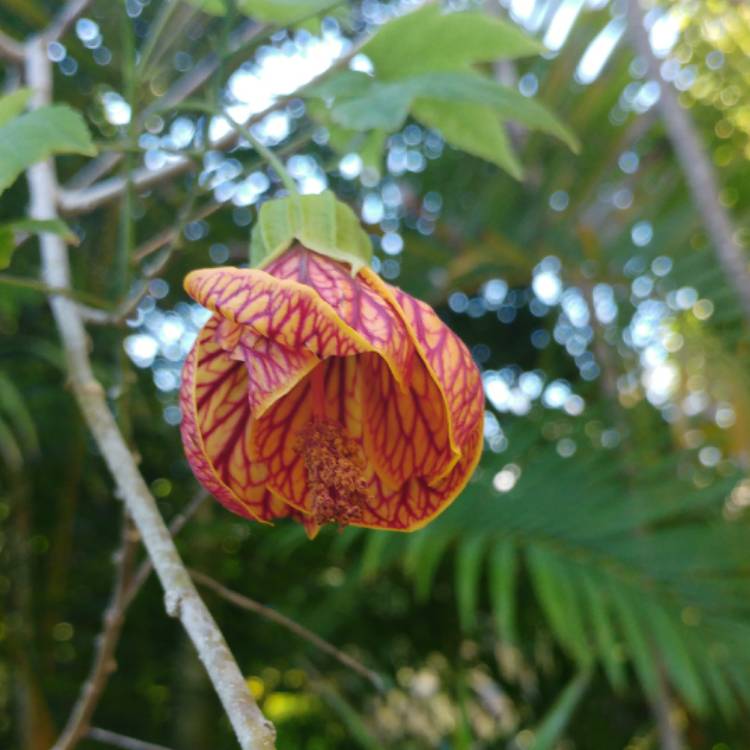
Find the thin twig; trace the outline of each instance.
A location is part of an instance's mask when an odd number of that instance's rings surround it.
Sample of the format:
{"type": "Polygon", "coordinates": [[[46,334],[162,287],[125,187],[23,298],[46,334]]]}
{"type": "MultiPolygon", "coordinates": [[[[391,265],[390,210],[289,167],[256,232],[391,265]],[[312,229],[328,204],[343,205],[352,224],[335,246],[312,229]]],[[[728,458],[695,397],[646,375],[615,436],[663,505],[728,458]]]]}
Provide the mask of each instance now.
{"type": "Polygon", "coordinates": [[[305,627],[277,611],[243,595],[229,589],[214,579],[194,569],[189,569],[190,576],[198,583],[210,589],[222,598],[239,607],[257,614],[275,623],[280,625],[334,658],[371,682],[377,690],[382,691],[384,687],[382,678],[376,673],[305,627]]]}
{"type": "Polygon", "coordinates": [[[90,4],[92,0],[70,0],[64,6],[47,29],[43,34],[44,40],[48,43],[59,40],[90,4]]]}
{"type": "Polygon", "coordinates": [[[105,302],[90,294],[74,290],[68,287],[57,287],[43,282],[33,278],[14,276],[4,274],[0,274],[0,285],[3,285],[36,291],[43,293],[49,296],[54,295],[58,295],[92,305],[99,308],[104,308],[105,302]]]}
{"type": "Polygon", "coordinates": [[[12,62],[21,64],[24,60],[24,49],[23,45],[14,39],[4,31],[0,30],[0,57],[12,62]]]}
{"type": "MultiPolygon", "coordinates": [[[[81,190],[58,190],[58,205],[61,212],[67,215],[73,215],[88,212],[117,198],[125,189],[126,181],[122,176],[108,178],[81,190]]],[[[196,162],[186,156],[176,156],[159,169],[137,168],[132,175],[132,184],[136,190],[142,191],[160,184],[189,170],[196,162]]],[[[359,51],[363,43],[358,43],[348,53],[337,60],[327,69],[291,94],[279,97],[275,102],[264,110],[248,118],[241,126],[248,129],[301,95],[305,89],[319,82],[336,70],[346,66],[359,51]]],[[[235,146],[241,136],[235,128],[231,128],[220,138],[210,143],[210,149],[226,150],[235,146]]]]}
{"type": "Polygon", "coordinates": [[[102,630],[98,638],[93,662],[87,679],[80,691],[75,705],[69,716],[65,727],[51,750],[71,750],[86,734],[98,702],[110,675],[115,669],[115,652],[124,620],[125,595],[129,582],[132,565],[139,542],[139,538],[128,517],[124,513],[122,536],[120,546],[115,556],[116,571],[114,585],[109,603],[104,613],[102,630]]]}
{"type": "MultiPolygon", "coordinates": [[[[94,375],[89,357],[87,335],[76,304],[62,296],[52,296],[50,304],[67,358],[71,385],[87,423],[141,537],[163,587],[167,612],[179,619],[192,641],[215,689],[243,750],[270,750],[275,745],[275,731],[272,724],[264,717],[249,691],[243,676],[216,623],[203,602],[187,572],[166,525],[106,402],[103,388],[94,375]]],[[[57,184],[53,160],[47,160],[29,168],[30,216],[37,219],[57,219],[55,200],[57,184]]],[[[40,107],[52,101],[52,70],[43,40],[35,37],[26,46],[26,71],[28,84],[35,90],[31,106],[40,107]]],[[[65,288],[70,286],[70,265],[66,246],[60,238],[49,233],[41,236],[42,277],[49,286],[65,288]]]]}
{"type": "MultiPolygon", "coordinates": [[[[180,78],[159,98],[146,107],[137,118],[140,125],[151,115],[170,109],[194,94],[207,82],[220,66],[220,59],[214,52],[197,63],[190,71],[180,78]]],[[[95,181],[101,179],[119,163],[123,155],[119,152],[107,152],[89,162],[65,184],[63,192],[72,193],[90,187],[95,181]]],[[[262,35],[267,28],[252,21],[247,21],[231,36],[229,57],[233,57],[262,35]]]]}
{"type": "Polygon", "coordinates": [[[637,54],[645,60],[650,77],[660,84],[660,94],[657,105],[665,126],[668,137],[682,169],[695,207],[701,218],[717,257],[730,285],[737,294],[746,319],[750,322],[750,275],[747,259],[736,238],[736,232],[729,214],[719,199],[719,184],[711,162],[688,112],[680,105],[676,92],[669,83],[662,79],[660,70],[661,64],[654,54],[644,22],[644,14],[637,0],[628,0],[627,7],[630,36],[637,54]]]}
{"type": "MultiPolygon", "coordinates": [[[[136,264],[176,239],[180,233],[181,227],[180,223],[175,225],[164,230],[153,237],[147,240],[134,250],[132,258],[132,262],[136,264]]],[[[183,224],[201,220],[206,218],[214,213],[221,208],[224,204],[211,200],[182,222],[183,224]]]]}
{"type": "Polygon", "coordinates": [[[87,738],[115,747],[121,748],[124,750],[171,750],[165,746],[143,741],[124,735],[100,728],[93,727],[87,733],[87,738]]]}

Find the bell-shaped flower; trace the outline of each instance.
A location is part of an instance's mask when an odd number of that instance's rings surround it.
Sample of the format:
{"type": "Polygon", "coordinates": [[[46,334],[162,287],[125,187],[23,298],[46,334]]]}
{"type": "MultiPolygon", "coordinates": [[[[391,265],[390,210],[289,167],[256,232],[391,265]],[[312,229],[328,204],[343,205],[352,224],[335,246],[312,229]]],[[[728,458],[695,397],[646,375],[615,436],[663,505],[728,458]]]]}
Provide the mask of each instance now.
{"type": "MultiPolygon", "coordinates": [[[[311,537],[325,523],[407,531],[420,528],[447,507],[464,488],[479,460],[483,442],[483,392],[479,372],[464,344],[426,304],[391,285],[346,252],[321,254],[308,246],[321,244],[316,236],[304,245],[305,231],[288,232],[271,247],[256,232],[254,243],[265,249],[264,269],[215,268],[193,271],[184,282],[189,295],[212,312],[186,360],[181,390],[182,436],[188,460],[199,482],[232,512],[262,522],[290,515],[303,522],[311,537]]],[[[353,216],[335,204],[340,226],[327,244],[350,246],[353,216]]]]}

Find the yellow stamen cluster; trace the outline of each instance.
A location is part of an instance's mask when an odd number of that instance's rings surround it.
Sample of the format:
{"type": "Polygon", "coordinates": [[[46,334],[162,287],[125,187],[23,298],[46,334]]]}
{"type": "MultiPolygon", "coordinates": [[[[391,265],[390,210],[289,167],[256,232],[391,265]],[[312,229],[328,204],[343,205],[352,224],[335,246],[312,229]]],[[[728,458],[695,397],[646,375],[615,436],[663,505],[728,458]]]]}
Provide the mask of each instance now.
{"type": "Polygon", "coordinates": [[[346,434],[341,425],[328,421],[313,419],[299,434],[295,448],[303,457],[313,501],[313,517],[316,524],[336,523],[341,527],[362,519],[364,506],[367,499],[367,484],[363,476],[366,465],[366,460],[360,445],[346,434]]]}

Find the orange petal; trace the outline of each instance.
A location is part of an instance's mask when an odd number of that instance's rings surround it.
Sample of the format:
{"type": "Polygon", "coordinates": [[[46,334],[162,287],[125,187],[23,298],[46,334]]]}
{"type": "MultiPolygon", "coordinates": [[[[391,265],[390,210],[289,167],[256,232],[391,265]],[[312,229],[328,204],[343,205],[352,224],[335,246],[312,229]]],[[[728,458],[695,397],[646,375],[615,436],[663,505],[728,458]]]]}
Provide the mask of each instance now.
{"type": "Polygon", "coordinates": [[[399,311],[362,277],[352,277],[345,265],[296,245],[265,269],[279,278],[291,279],[310,285],[327,301],[348,324],[368,339],[380,356],[367,355],[360,358],[362,392],[360,396],[364,407],[365,449],[376,470],[390,487],[398,487],[415,473],[435,480],[445,476],[459,458],[459,451],[451,444],[447,410],[442,393],[423,363],[413,356],[413,347],[399,311]]]}
{"type": "Polygon", "coordinates": [[[357,357],[327,359],[319,364],[320,371],[303,379],[285,396],[277,401],[262,417],[254,420],[249,448],[251,460],[264,466],[267,472],[266,485],[292,506],[306,513],[312,512],[312,504],[304,461],[297,448],[298,436],[314,417],[339,423],[351,439],[362,440],[362,418],[357,385],[357,357]],[[323,397],[312,392],[311,376],[321,376],[323,383],[323,397]]]}
{"type": "Polygon", "coordinates": [[[318,357],[344,356],[373,349],[367,340],[341,320],[336,311],[311,288],[297,282],[278,279],[261,270],[227,268],[195,270],[185,278],[185,289],[198,302],[224,318],[251,329],[257,334],[292,350],[305,349],[318,357]]]}
{"type": "Polygon", "coordinates": [[[371,505],[366,509],[363,520],[353,525],[371,528],[401,531],[413,531],[421,528],[450,506],[469,481],[480,459],[483,445],[483,423],[479,421],[469,435],[464,447],[464,454],[447,477],[435,485],[431,485],[421,477],[414,477],[398,489],[390,490],[382,485],[376,475],[371,480],[373,489],[371,505]]]}
{"type": "Polygon", "coordinates": [[[413,476],[420,476],[432,481],[440,479],[452,468],[458,459],[458,453],[450,444],[449,423],[442,394],[437,384],[421,360],[415,359],[408,390],[404,391],[398,387],[381,358],[372,354],[360,355],[361,387],[361,402],[363,406],[365,452],[386,486],[396,489],[413,476]]]}
{"type": "Polygon", "coordinates": [[[397,288],[386,283],[366,267],[361,273],[369,283],[394,304],[399,311],[409,331],[417,351],[436,381],[444,397],[451,423],[452,442],[459,451],[463,452],[462,448],[472,437],[475,424],[483,421],[484,409],[484,399],[480,373],[467,348],[458,336],[446,326],[430,306],[397,288]]]}
{"type": "Polygon", "coordinates": [[[383,357],[397,382],[404,389],[409,380],[414,359],[414,351],[410,337],[399,314],[377,291],[362,281],[361,276],[352,277],[348,267],[344,264],[308,250],[300,245],[295,245],[268,265],[265,270],[280,279],[295,281],[315,290],[321,299],[327,303],[347,326],[358,333],[369,343],[372,350],[376,351],[383,357]]]}
{"type": "Polygon", "coordinates": [[[247,446],[251,421],[251,409],[248,397],[249,379],[244,363],[233,359],[214,338],[219,320],[215,315],[203,328],[184,365],[180,398],[182,413],[181,432],[187,458],[196,477],[202,485],[230,510],[245,517],[267,522],[273,518],[288,515],[289,507],[265,488],[266,471],[262,465],[253,465],[248,459],[247,446]]]}

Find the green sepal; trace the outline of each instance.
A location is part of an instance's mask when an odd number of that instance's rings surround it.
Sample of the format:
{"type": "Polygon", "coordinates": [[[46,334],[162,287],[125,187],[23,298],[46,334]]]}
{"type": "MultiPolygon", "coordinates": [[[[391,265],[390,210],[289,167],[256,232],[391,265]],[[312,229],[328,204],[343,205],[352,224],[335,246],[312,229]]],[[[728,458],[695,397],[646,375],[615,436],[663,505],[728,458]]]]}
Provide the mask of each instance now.
{"type": "Polygon", "coordinates": [[[267,201],[260,207],[257,220],[251,234],[250,245],[250,264],[254,267],[261,268],[286,251],[296,239],[308,249],[350,265],[353,276],[370,263],[372,255],[371,243],[354,212],[345,204],[337,200],[331,190],[315,195],[290,196],[267,201]]]}

